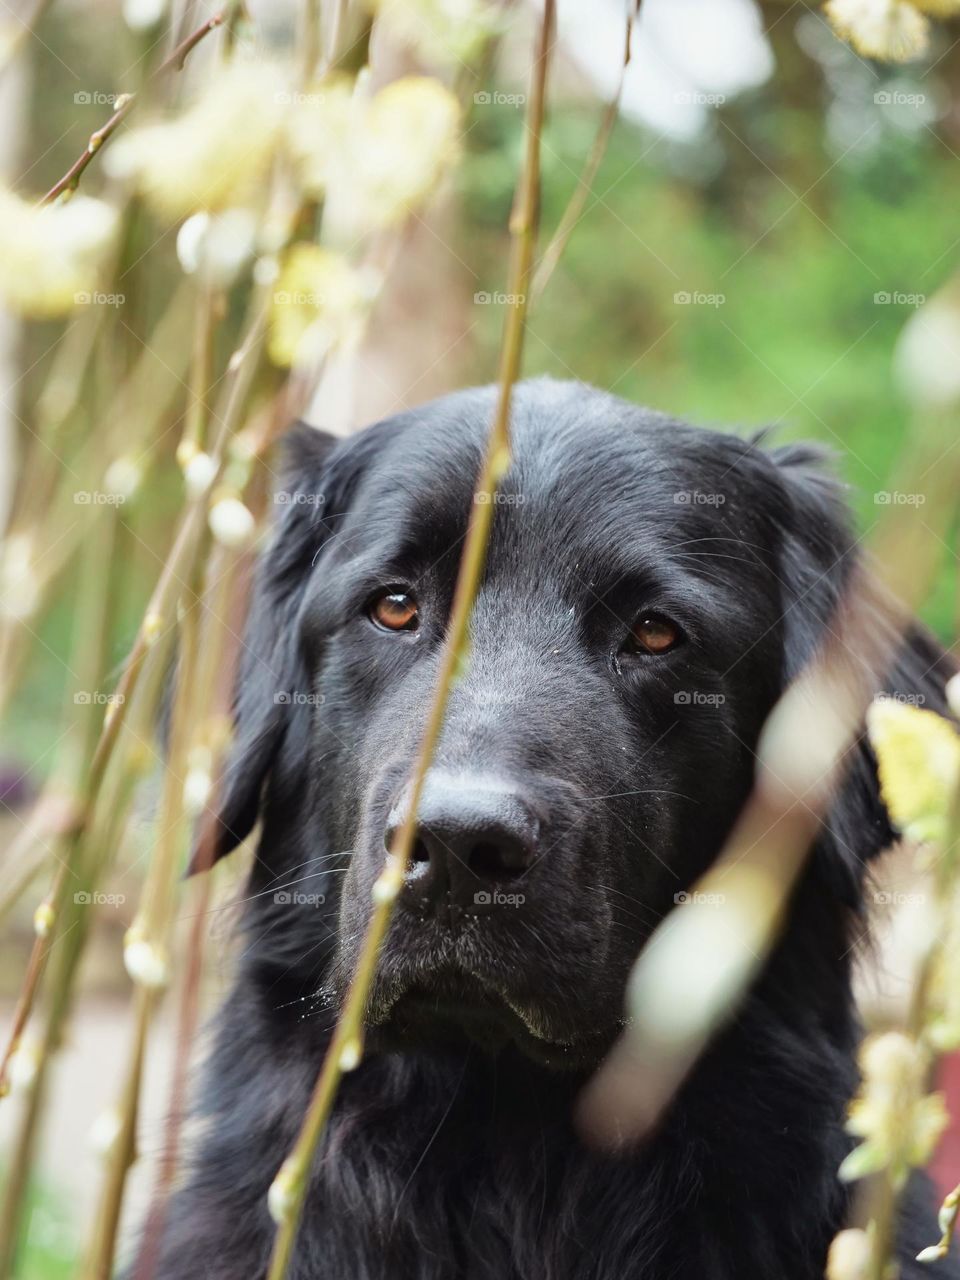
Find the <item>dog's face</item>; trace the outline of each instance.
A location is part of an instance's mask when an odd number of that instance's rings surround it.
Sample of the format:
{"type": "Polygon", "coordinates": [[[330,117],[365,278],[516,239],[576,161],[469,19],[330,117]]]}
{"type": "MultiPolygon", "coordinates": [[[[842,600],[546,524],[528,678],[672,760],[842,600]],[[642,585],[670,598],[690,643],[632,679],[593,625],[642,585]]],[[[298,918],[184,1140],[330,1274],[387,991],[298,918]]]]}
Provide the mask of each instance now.
{"type": "MultiPolygon", "coordinates": [[[[457,677],[419,809],[418,841],[377,970],[367,1021],[384,1044],[429,1043],[465,1033],[490,1045],[509,1038],[542,1062],[575,1065],[594,1060],[612,1039],[621,1018],[625,976],[645,937],[717,852],[751,786],[757,734],[778,693],[809,652],[838,592],[850,543],[830,487],[803,452],[772,456],[738,438],[692,429],[584,388],[539,382],[516,389],[512,465],[498,496],[483,581],[473,614],[469,658],[457,677]]],[[[251,827],[262,779],[268,774],[261,886],[325,887],[325,911],[282,903],[286,956],[321,951],[327,992],[340,999],[354,968],[388,846],[409,804],[409,784],[433,693],[494,392],[455,395],[339,444],[301,442],[276,542],[264,565],[240,701],[240,743],[222,814],[225,847],[251,827]]]]}

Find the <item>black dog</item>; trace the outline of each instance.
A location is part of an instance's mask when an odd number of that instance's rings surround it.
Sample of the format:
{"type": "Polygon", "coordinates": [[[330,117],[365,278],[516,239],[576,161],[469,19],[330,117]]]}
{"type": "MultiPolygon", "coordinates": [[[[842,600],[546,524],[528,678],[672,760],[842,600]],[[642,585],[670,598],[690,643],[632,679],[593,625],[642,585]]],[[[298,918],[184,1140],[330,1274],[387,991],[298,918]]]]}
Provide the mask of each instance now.
{"type": "MultiPolygon", "coordinates": [[[[840,488],[808,446],[773,449],[682,424],[580,385],[535,381],[517,387],[513,415],[515,459],[496,504],[492,544],[473,620],[470,665],[456,685],[419,814],[419,844],[379,965],[361,1066],[346,1077],[318,1155],[290,1276],[303,1280],[820,1280],[830,1239],[846,1223],[851,1197],[835,1174],[851,1143],[843,1129],[859,1033],[849,985],[853,943],[864,930],[862,888],[868,861],[893,840],[868,747],[861,742],[795,894],[783,940],[732,1025],[716,1040],[647,1144],[616,1156],[588,1149],[573,1126],[574,1101],[622,1026],[625,977],[646,936],[717,852],[751,786],[757,735],[777,696],[813,654],[857,556],[840,488]]],[[[264,1275],[274,1233],[266,1192],[295,1136],[361,941],[390,832],[400,820],[431,693],[495,389],[452,395],[340,442],[300,427],[275,538],[260,571],[238,699],[236,752],[223,789],[221,854],[263,823],[249,886],[245,947],[235,988],[221,1015],[202,1104],[206,1125],[187,1184],[172,1204],[158,1275],[167,1280],[253,1280],[264,1275]]],[[[939,706],[951,663],[917,627],[908,634],[886,687],[939,706]]],[[[904,1277],[960,1275],[948,1261],[928,1271],[909,1260],[938,1234],[922,1187],[904,1212],[899,1249],[904,1277]]]]}

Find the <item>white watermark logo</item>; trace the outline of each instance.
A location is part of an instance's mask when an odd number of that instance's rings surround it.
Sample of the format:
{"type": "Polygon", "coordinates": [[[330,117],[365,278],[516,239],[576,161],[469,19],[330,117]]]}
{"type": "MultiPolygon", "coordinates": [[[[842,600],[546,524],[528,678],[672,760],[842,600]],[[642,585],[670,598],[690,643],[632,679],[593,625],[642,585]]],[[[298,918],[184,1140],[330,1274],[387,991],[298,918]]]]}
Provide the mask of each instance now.
{"type": "Polygon", "coordinates": [[[710,306],[717,308],[725,304],[727,298],[721,293],[710,293],[699,291],[679,291],[674,294],[673,300],[676,305],[693,305],[710,306]]]}
{"type": "Polygon", "coordinates": [[[501,292],[493,292],[479,291],[474,294],[474,304],[479,305],[501,305],[514,306],[523,305],[526,299],[525,295],[501,292]]]}
{"type": "Polygon", "coordinates": [[[673,496],[673,502],[677,505],[710,506],[718,507],[724,505],[726,500],[725,495],[721,493],[705,492],[697,490],[691,491],[678,491],[673,496]]]}
{"type": "Polygon", "coordinates": [[[326,302],[326,295],[313,291],[292,291],[280,290],[274,292],[273,297],[274,303],[279,306],[290,305],[308,307],[316,309],[322,308],[326,302]]]}
{"type": "Polygon", "coordinates": [[[727,101],[726,95],[718,92],[705,92],[693,90],[675,92],[672,100],[679,105],[692,105],[716,107],[721,106],[727,101]]]}
{"type": "Polygon", "coordinates": [[[474,502],[479,505],[521,505],[524,501],[524,495],[519,493],[505,493],[498,491],[482,491],[474,494],[474,502]]]}
{"type": "Polygon", "coordinates": [[[325,697],[321,694],[293,690],[291,691],[280,691],[275,694],[273,699],[274,705],[303,705],[316,706],[323,705],[325,697]]]}
{"type": "Polygon", "coordinates": [[[96,491],[78,491],[74,493],[73,498],[74,503],[80,505],[90,505],[94,506],[107,505],[119,506],[125,503],[127,499],[126,495],[113,491],[109,492],[94,490],[96,491]]]}
{"type": "Polygon", "coordinates": [[[273,896],[274,903],[278,905],[303,906],[318,907],[324,904],[326,900],[324,894],[312,893],[305,893],[297,891],[287,891],[283,890],[276,892],[273,896]]]}
{"type": "Polygon", "coordinates": [[[701,706],[722,706],[726,700],[725,695],[717,693],[706,693],[699,691],[681,690],[674,694],[674,703],[678,705],[701,706]]]}
{"type": "Polygon", "coordinates": [[[128,94],[96,90],[76,91],[73,96],[74,105],[89,105],[111,107],[116,108],[129,98],[128,94]]]}
{"type": "Polygon", "coordinates": [[[112,293],[97,291],[79,291],[74,294],[74,303],[79,306],[100,305],[118,307],[123,306],[127,300],[124,293],[112,293]]]}
{"type": "Polygon", "coordinates": [[[881,90],[874,94],[873,99],[876,104],[880,105],[909,106],[913,107],[925,104],[927,100],[927,95],[915,92],[907,92],[900,90],[881,90]]]}
{"type": "Polygon", "coordinates": [[[914,506],[918,507],[924,505],[926,501],[926,494],[895,491],[881,491],[874,494],[873,499],[875,504],[880,505],[903,506],[914,506]]]}
{"type": "Polygon", "coordinates": [[[895,291],[879,291],[874,293],[873,300],[875,305],[909,306],[916,309],[924,305],[926,301],[926,295],[918,292],[895,291]]]}
{"type": "Polygon", "coordinates": [[[313,506],[322,506],[325,502],[325,495],[317,493],[310,493],[298,492],[292,493],[281,491],[274,495],[273,500],[275,504],[296,506],[300,505],[313,506]]]}
{"type": "Polygon", "coordinates": [[[473,103],[478,106],[497,105],[504,105],[519,108],[526,103],[526,95],[521,93],[506,93],[498,91],[478,91],[473,94],[473,103]]]}
{"type": "Polygon", "coordinates": [[[494,905],[519,906],[525,903],[526,899],[522,893],[505,893],[499,890],[489,891],[480,890],[474,894],[474,904],[479,905],[494,905]]]}
{"type": "Polygon", "coordinates": [[[926,894],[914,892],[888,891],[879,891],[873,894],[874,904],[890,906],[907,906],[922,905],[927,901],[926,894]]]}

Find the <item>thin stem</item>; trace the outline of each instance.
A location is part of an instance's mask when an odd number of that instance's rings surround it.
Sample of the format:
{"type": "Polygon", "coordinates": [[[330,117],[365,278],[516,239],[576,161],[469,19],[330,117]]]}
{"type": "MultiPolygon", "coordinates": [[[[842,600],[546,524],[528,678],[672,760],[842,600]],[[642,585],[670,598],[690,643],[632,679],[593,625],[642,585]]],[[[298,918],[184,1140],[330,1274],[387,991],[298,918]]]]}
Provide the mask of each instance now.
{"type": "MultiPolygon", "coordinates": [[[[76,191],[83,174],[95,156],[110,139],[134,107],[140,95],[132,93],[120,96],[115,111],[105,124],[91,135],[86,148],[77,158],[63,176],[49,189],[40,202],[43,206],[50,203],[65,193],[76,191]]],[[[166,60],[161,63],[147,81],[147,85],[170,70],[181,70],[188,55],[208,34],[222,24],[225,12],[220,10],[182,41],[166,60]]]]}
{"type": "MultiPolygon", "coordinates": [[[[13,880],[5,889],[0,899],[0,922],[20,900],[44,868],[46,857],[37,858],[34,851],[34,844],[40,841],[38,833],[30,827],[25,827],[21,835],[25,839],[16,841],[16,846],[22,848],[31,859],[24,865],[10,857],[10,864],[13,880]]],[[[0,1096],[2,1096],[2,1085],[0,1085],[0,1096]]],[[[13,853],[14,846],[10,846],[13,853]]]]}
{"type": "MultiPolygon", "coordinates": [[[[196,692],[194,682],[198,658],[198,618],[194,599],[186,600],[183,611],[171,728],[158,821],[158,834],[132,931],[161,957],[165,956],[174,912],[178,859],[183,850],[186,822],[183,801],[184,778],[187,770],[189,724],[196,692]]],[[[90,1280],[109,1280],[128,1173],[136,1157],[136,1128],[143,1066],[152,1017],[159,993],[140,984],[137,991],[137,1015],[126,1080],[118,1108],[120,1121],[119,1136],[110,1154],[103,1192],[95,1223],[87,1274],[90,1280]]],[[[198,592],[201,574],[199,564],[195,568],[190,594],[198,592]]]]}
{"type": "MultiPolygon", "coordinates": [[[[183,582],[191,577],[205,539],[206,496],[190,500],[158,581],[116,691],[112,714],[106,718],[86,775],[73,790],[79,816],[71,827],[68,863],[75,867],[88,837],[93,844],[91,825],[101,789],[135,693],[146,682],[144,709],[149,720],[159,699],[165,647],[160,641],[171,632],[183,582]]],[[[0,1222],[0,1275],[8,1275],[17,1246],[20,1219],[41,1113],[50,1057],[58,1045],[61,1025],[72,1000],[77,964],[87,934],[86,922],[75,910],[64,915],[60,961],[51,984],[50,1005],[35,1078],[21,1120],[0,1222]]],[[[239,422],[257,361],[252,358],[259,350],[265,326],[266,306],[255,307],[245,338],[229,362],[226,405],[211,452],[217,464],[217,476],[223,471],[227,446],[239,422]]],[[[109,577],[103,573],[104,557],[99,556],[95,565],[96,580],[108,583],[109,577]]],[[[117,832],[112,831],[110,840],[101,842],[104,848],[115,849],[117,832]]],[[[97,599],[97,590],[83,592],[84,599],[97,599]]],[[[99,673],[88,681],[90,689],[98,687],[99,673]]]]}
{"type": "Polygon", "coordinates": [[[573,231],[583,215],[584,207],[607,149],[614,125],[619,115],[620,105],[626,74],[631,58],[633,25],[639,16],[642,0],[635,0],[627,14],[623,58],[616,88],[602,115],[594,140],[575,189],[556,229],[537,266],[532,285],[532,301],[537,302],[547,285],[573,231]]]}
{"type": "Polygon", "coordinates": [[[213,378],[213,350],[216,313],[222,308],[222,297],[209,280],[205,279],[200,282],[195,302],[195,315],[192,357],[190,370],[186,421],[177,457],[184,467],[195,454],[203,450],[209,416],[207,397],[213,378]]]}
{"type": "Polygon", "coordinates": [[[467,658],[469,623],[483,571],[494,509],[493,495],[510,462],[510,409],[513,389],[521,364],[531,269],[540,205],[540,147],[547,75],[554,20],[554,0],[546,0],[531,80],[525,154],[510,223],[512,242],[509,293],[516,299],[507,311],[501,352],[498,401],[476,487],[474,505],[458,576],[436,687],[414,770],[405,818],[374,891],[374,906],[356,968],[299,1135],[271,1188],[272,1208],[280,1219],[267,1280],[282,1280],[287,1274],[304,1205],[312,1159],[330,1112],[342,1074],[357,1063],[361,1051],[363,1019],[379,955],[415,837],[418,807],[426,775],[440,736],[454,674],[467,658]]]}
{"type": "MultiPolygon", "coordinates": [[[[84,605],[77,619],[74,646],[77,655],[75,665],[87,687],[70,691],[86,694],[86,702],[78,704],[84,708],[67,740],[60,784],[71,798],[82,793],[97,732],[98,704],[92,693],[98,687],[103,670],[111,620],[109,578],[102,571],[111,554],[117,517],[114,507],[98,514],[83,563],[83,579],[80,592],[84,605]]],[[[82,829],[82,810],[78,805],[72,826],[64,835],[63,846],[51,888],[38,909],[36,920],[43,913],[48,917],[44,926],[37,927],[24,982],[18,1001],[9,1038],[0,1062],[0,1098],[8,1092],[8,1070],[11,1059],[19,1047],[51,949],[50,930],[61,918],[69,878],[73,873],[73,855],[77,847],[76,838],[82,829]]]]}
{"type": "MultiPolygon", "coordinates": [[[[48,931],[35,926],[36,935],[32,945],[23,984],[18,999],[8,1040],[0,1062],[0,1098],[6,1097],[10,1093],[9,1070],[11,1061],[21,1046],[23,1034],[33,1008],[37,991],[44,972],[51,947],[48,931]]],[[[61,856],[60,863],[49,891],[35,914],[35,922],[41,914],[48,914],[51,922],[56,920],[62,911],[64,894],[71,867],[67,856],[61,856]]]]}
{"type": "MultiPolygon", "coordinates": [[[[196,892],[179,1005],[174,1066],[169,1096],[164,1145],[151,1204],[134,1270],[132,1280],[151,1280],[157,1267],[164,1224],[179,1160],[181,1134],[185,1116],[191,1046],[198,1022],[200,989],[212,879],[208,874],[195,875],[196,892]]],[[[247,571],[237,592],[237,575],[246,567],[247,556],[225,551],[210,562],[210,577],[216,581],[212,590],[208,584],[204,599],[212,595],[199,647],[199,663],[194,682],[196,732],[193,741],[210,752],[211,774],[220,774],[213,766],[213,742],[221,737],[219,725],[228,722],[243,623],[230,617],[232,603],[245,615],[251,574],[247,571]]],[[[195,864],[197,873],[209,872],[212,860],[212,842],[203,831],[195,864]]],[[[212,828],[216,804],[208,802],[206,827],[212,828]]],[[[217,741],[217,755],[221,759],[229,743],[217,741]]]]}
{"type": "Polygon", "coordinates": [[[81,1274],[84,1280],[109,1280],[113,1273],[113,1259],[127,1173],[137,1158],[137,1129],[140,1089],[151,1017],[157,998],[156,992],[140,987],[137,991],[134,1037],[118,1112],[120,1123],[110,1153],[104,1195],[95,1225],[93,1244],[88,1262],[81,1274]]]}
{"type": "Polygon", "coordinates": [[[60,935],[56,976],[51,985],[51,1002],[42,1038],[38,1047],[36,1072],[30,1083],[23,1110],[9,1156],[9,1173],[0,1214],[0,1276],[15,1275],[15,1264],[20,1244],[20,1225],[46,1094],[50,1062],[59,1043],[65,1014],[78,973],[78,960],[82,948],[86,925],[75,907],[72,929],[65,923],[60,935]]]}
{"type": "MultiPolygon", "coordinates": [[[[50,1065],[61,1040],[63,1025],[70,1007],[79,972],[79,963],[88,934],[91,913],[68,894],[64,899],[63,919],[55,921],[60,933],[51,949],[54,971],[46,989],[47,1015],[37,1052],[35,1073],[29,1084],[10,1159],[9,1173],[0,1214],[0,1276],[12,1275],[19,1242],[19,1222],[33,1160],[45,1098],[50,1065]]],[[[75,833],[76,848],[69,849],[69,862],[77,868],[79,884],[92,890],[117,848],[142,766],[128,758],[123,771],[115,778],[98,823],[82,835],[75,833]]]]}
{"type": "MultiPolygon", "coordinates": [[[[8,536],[22,535],[37,550],[33,553],[35,602],[32,613],[39,614],[50,592],[81,542],[81,526],[74,520],[77,477],[86,477],[92,489],[103,468],[103,457],[133,456],[144,472],[153,440],[162,433],[161,423],[172,410],[181,385],[183,312],[188,296],[187,286],[181,284],[155,326],[135,367],[117,388],[106,432],[93,430],[64,469],[62,464],[60,436],[82,396],[87,362],[99,331],[96,325],[80,324],[65,339],[60,349],[63,356],[37,403],[35,447],[25,462],[25,473],[34,477],[8,536]],[[46,506],[41,496],[48,487],[56,490],[46,506]],[[158,380],[157,365],[169,376],[158,380]],[[70,342],[74,331],[83,342],[70,342]]],[[[12,694],[29,632],[17,619],[0,619],[0,713],[12,694]]]]}

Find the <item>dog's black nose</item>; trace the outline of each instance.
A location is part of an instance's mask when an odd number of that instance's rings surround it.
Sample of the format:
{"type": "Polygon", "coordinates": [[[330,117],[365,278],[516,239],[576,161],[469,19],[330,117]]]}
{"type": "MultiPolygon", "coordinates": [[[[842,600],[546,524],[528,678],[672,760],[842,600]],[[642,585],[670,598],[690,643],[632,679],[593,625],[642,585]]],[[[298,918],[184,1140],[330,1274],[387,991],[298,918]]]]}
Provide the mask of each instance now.
{"type": "MultiPolygon", "coordinates": [[[[537,855],[538,821],[523,798],[507,784],[495,779],[455,776],[433,771],[427,777],[418,809],[417,834],[410,861],[404,895],[408,905],[422,911],[445,900],[469,911],[490,909],[498,904],[497,889],[507,889],[532,865],[537,855]]],[[[392,811],[384,838],[389,849],[403,821],[403,804],[392,811]]]]}

